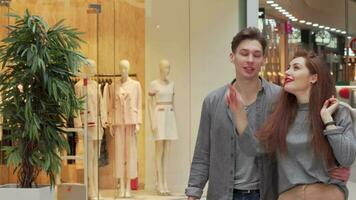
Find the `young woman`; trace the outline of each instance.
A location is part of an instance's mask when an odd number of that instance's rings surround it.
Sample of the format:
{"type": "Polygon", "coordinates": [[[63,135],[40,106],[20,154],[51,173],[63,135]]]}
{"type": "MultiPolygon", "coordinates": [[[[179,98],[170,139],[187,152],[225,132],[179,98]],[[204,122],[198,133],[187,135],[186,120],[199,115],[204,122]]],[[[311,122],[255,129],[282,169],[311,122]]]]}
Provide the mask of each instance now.
{"type": "Polygon", "coordinates": [[[233,86],[230,87],[227,103],[235,116],[235,124],[239,137],[240,148],[248,154],[269,153],[272,159],[277,159],[278,167],[278,178],[279,200],[322,200],[340,200],[347,199],[347,190],[344,182],[330,178],[328,171],[334,167],[339,165],[348,167],[354,162],[356,154],[356,141],[350,113],[346,107],[340,106],[335,96],[335,87],[328,69],[321,59],[311,52],[300,50],[296,54],[286,70],[284,87],[271,115],[257,133],[253,136],[254,130],[248,124],[248,118],[245,109],[244,101],[233,86]]]}

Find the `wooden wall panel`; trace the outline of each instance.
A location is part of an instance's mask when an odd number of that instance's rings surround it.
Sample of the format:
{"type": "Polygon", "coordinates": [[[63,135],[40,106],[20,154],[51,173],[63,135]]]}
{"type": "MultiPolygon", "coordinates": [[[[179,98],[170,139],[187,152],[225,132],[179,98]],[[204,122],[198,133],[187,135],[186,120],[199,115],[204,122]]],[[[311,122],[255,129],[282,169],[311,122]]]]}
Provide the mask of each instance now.
{"type": "Polygon", "coordinates": [[[6,165],[0,165],[0,184],[4,184],[8,183],[8,179],[9,175],[8,172],[8,167],[7,169],[6,165]]]}
{"type": "MultiPolygon", "coordinates": [[[[6,37],[8,32],[6,28],[5,27],[7,24],[8,26],[8,17],[6,16],[8,12],[9,8],[4,6],[0,6],[0,40],[1,40],[6,37]]],[[[1,42],[0,44],[2,44],[1,42]]]]}
{"type": "Polygon", "coordinates": [[[81,50],[83,54],[89,57],[92,57],[96,55],[95,49],[97,49],[96,45],[97,43],[96,39],[96,35],[92,35],[97,33],[92,29],[96,29],[96,17],[93,17],[92,14],[88,14],[87,11],[88,5],[91,3],[95,3],[98,1],[92,0],[78,0],[74,1],[68,0],[17,0],[11,2],[11,9],[20,15],[24,15],[23,14],[27,8],[31,14],[39,15],[44,18],[49,25],[53,25],[61,19],[65,19],[65,25],[77,28],[77,29],[85,34],[81,38],[87,42],[83,44],[81,50]],[[91,51],[94,49],[94,52],[91,51]]]}
{"type": "Polygon", "coordinates": [[[99,37],[98,38],[98,72],[103,74],[104,73],[114,73],[115,53],[114,49],[115,45],[115,36],[114,31],[115,23],[114,12],[115,14],[114,0],[100,0],[99,3],[102,7],[102,11],[99,15],[98,26],[99,37]]]}

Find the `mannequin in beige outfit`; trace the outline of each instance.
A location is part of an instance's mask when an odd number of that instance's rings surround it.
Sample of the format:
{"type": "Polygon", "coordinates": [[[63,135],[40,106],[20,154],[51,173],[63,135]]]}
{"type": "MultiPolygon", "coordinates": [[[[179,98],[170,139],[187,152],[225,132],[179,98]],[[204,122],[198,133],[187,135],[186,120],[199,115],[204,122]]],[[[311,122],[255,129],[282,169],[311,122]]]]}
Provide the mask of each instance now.
{"type": "Polygon", "coordinates": [[[130,69],[130,63],[126,60],[120,60],[118,71],[121,73],[121,79],[113,84],[109,86],[109,94],[110,98],[109,103],[110,108],[109,117],[115,138],[115,177],[119,179],[120,190],[119,195],[121,197],[131,197],[131,179],[136,178],[137,176],[137,138],[136,136],[142,122],[142,100],[141,87],[139,82],[130,78],[128,73],[130,69]]]}
{"type": "MultiPolygon", "coordinates": [[[[87,86],[88,110],[88,144],[87,150],[88,154],[87,167],[88,165],[88,195],[90,200],[101,199],[100,195],[98,199],[99,192],[98,189],[98,153],[100,149],[100,145],[103,134],[103,126],[105,123],[102,118],[99,118],[101,111],[105,112],[100,107],[102,98],[99,89],[99,85],[96,81],[91,79],[97,72],[95,61],[87,59],[87,65],[82,68],[83,75],[86,75],[88,78],[87,86]]],[[[84,89],[83,78],[75,84],[75,92],[78,97],[84,97],[84,89]]],[[[80,155],[84,155],[84,141],[82,136],[79,136],[78,144],[76,146],[76,152],[80,155]]],[[[81,113],[78,117],[74,118],[74,127],[82,127],[84,120],[84,113],[81,113]]],[[[76,161],[77,168],[83,168],[83,162],[76,161]]]]}
{"type": "Polygon", "coordinates": [[[163,195],[170,195],[170,191],[168,190],[167,177],[168,153],[171,140],[175,140],[178,138],[177,131],[173,101],[174,91],[174,85],[173,81],[168,80],[168,76],[170,71],[170,63],[166,60],[161,60],[159,64],[160,78],[151,82],[149,93],[149,97],[148,109],[151,123],[151,127],[155,141],[155,160],[157,180],[157,190],[158,194],[163,195]]]}

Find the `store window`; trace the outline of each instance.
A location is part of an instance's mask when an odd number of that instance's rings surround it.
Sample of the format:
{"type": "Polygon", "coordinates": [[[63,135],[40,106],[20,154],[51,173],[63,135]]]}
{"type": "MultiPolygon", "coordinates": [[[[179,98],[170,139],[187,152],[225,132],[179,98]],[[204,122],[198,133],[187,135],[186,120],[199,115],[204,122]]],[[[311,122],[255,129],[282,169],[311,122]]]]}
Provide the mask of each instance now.
{"type": "MultiPolygon", "coordinates": [[[[66,135],[70,148],[70,152],[61,154],[63,159],[61,175],[57,178],[58,190],[58,199],[71,199],[83,194],[83,188],[87,188],[87,195],[92,199],[103,197],[108,199],[130,197],[134,199],[151,198],[185,198],[184,192],[189,174],[189,168],[195,144],[202,102],[208,92],[233,79],[233,67],[220,70],[224,66],[231,66],[228,58],[231,39],[243,25],[242,12],[245,8],[240,1],[230,0],[222,2],[211,0],[178,0],[174,1],[158,0],[32,0],[17,0],[4,2],[0,7],[0,39],[5,38],[8,33],[4,26],[12,25],[15,20],[6,14],[14,12],[22,16],[27,8],[31,14],[41,16],[51,27],[63,18],[65,25],[75,28],[82,33],[80,37],[83,41],[79,51],[87,58],[72,81],[78,97],[85,95],[89,105],[82,113],[68,122],[68,128],[74,128],[66,135]],[[87,136],[83,136],[82,129],[87,122],[87,136]],[[129,112],[133,114],[127,117],[118,112],[129,112]],[[124,104],[128,105],[127,110],[118,108],[124,104]],[[175,131],[165,134],[165,128],[175,131]],[[89,117],[85,121],[85,111],[89,117]]],[[[12,168],[4,165],[3,154],[0,154],[0,184],[16,183],[17,177],[12,168]]],[[[45,173],[40,173],[36,184],[49,184],[48,178],[45,173]]],[[[277,60],[271,60],[271,68],[278,67],[277,60]]]]}

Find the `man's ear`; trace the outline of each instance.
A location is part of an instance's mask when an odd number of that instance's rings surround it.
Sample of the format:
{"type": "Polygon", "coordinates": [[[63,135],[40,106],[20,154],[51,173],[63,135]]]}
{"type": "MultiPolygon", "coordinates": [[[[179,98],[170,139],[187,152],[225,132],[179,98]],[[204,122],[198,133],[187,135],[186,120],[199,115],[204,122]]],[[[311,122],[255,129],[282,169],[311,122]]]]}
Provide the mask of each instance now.
{"type": "Polygon", "coordinates": [[[230,61],[232,63],[234,63],[235,56],[233,52],[232,51],[229,55],[230,61]]]}

